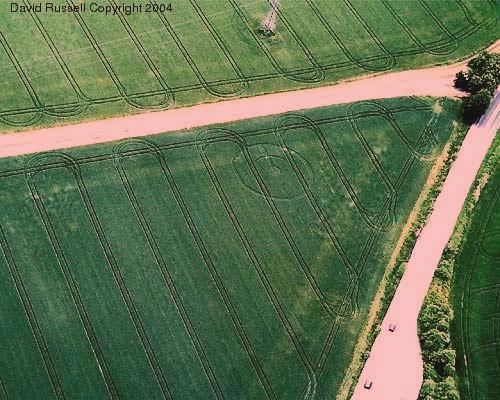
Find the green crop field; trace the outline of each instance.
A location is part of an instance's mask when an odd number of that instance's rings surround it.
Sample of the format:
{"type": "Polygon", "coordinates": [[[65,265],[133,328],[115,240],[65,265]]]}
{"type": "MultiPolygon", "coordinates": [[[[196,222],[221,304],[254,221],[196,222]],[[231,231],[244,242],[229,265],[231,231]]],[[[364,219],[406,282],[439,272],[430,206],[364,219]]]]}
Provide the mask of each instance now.
{"type": "Polygon", "coordinates": [[[333,399],[339,388],[374,295],[404,223],[417,198],[435,158],[450,135],[458,111],[456,103],[446,100],[406,98],[374,102],[363,102],[109,144],[0,160],[0,399],[10,399],[297,399],[333,399]]]}
{"type": "MultiPolygon", "coordinates": [[[[500,11],[499,1],[493,0],[423,0],[407,1],[375,0],[283,0],[278,17],[276,36],[265,38],[257,30],[270,7],[267,0],[171,0],[172,11],[109,15],[88,12],[82,13],[11,13],[10,2],[0,1],[0,132],[32,126],[49,125],[86,119],[173,107],[269,92],[323,85],[359,75],[440,63],[465,57],[499,38],[497,21],[500,11]]],[[[124,0],[124,4],[153,5],[157,0],[124,0]]],[[[80,4],[78,0],[55,0],[56,5],[80,4]]],[[[99,5],[116,5],[122,2],[99,0],[99,5]]],[[[19,5],[28,4],[28,0],[19,0],[19,5]]]]}
{"type": "Polygon", "coordinates": [[[500,398],[500,322],[500,275],[498,270],[500,265],[499,239],[500,231],[500,170],[497,163],[495,171],[483,191],[477,205],[462,249],[457,261],[453,295],[453,301],[455,316],[453,335],[452,339],[457,349],[458,370],[461,393],[464,400],[487,400],[500,398]]]}

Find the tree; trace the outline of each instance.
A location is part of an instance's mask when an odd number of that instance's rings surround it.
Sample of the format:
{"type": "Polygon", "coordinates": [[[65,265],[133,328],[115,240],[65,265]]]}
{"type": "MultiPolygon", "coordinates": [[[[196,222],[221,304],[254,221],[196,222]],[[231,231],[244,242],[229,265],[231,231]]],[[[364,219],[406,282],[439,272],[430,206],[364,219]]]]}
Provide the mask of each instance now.
{"type": "Polygon", "coordinates": [[[476,93],[482,90],[487,90],[492,96],[500,82],[500,54],[497,54],[484,52],[470,61],[468,64],[467,80],[468,90],[472,94],[476,93]]]}
{"type": "Polygon", "coordinates": [[[459,393],[454,382],[452,378],[448,378],[436,384],[434,392],[435,397],[432,399],[447,400],[459,400],[460,398],[459,393]]]}
{"type": "Polygon", "coordinates": [[[454,82],[455,87],[468,91],[471,95],[463,99],[462,108],[464,120],[469,123],[476,122],[484,113],[487,109],[496,90],[500,84],[500,54],[483,52],[468,62],[466,74],[461,71],[457,73],[454,82]]]}
{"type": "Polygon", "coordinates": [[[451,281],[453,272],[453,262],[449,260],[445,259],[444,259],[439,265],[437,269],[436,268],[435,277],[436,277],[440,280],[443,285],[449,285],[451,281]]]}
{"type": "Polygon", "coordinates": [[[442,377],[452,376],[455,372],[456,352],[452,349],[447,348],[430,354],[430,360],[433,364],[437,373],[442,377]]]}
{"type": "Polygon", "coordinates": [[[466,122],[471,123],[477,122],[478,119],[484,114],[488,107],[491,101],[492,97],[488,90],[482,88],[479,92],[472,94],[468,97],[464,98],[462,108],[463,106],[463,116],[466,122]]]}
{"type": "Polygon", "coordinates": [[[421,336],[421,342],[423,354],[427,359],[432,359],[432,354],[440,352],[445,349],[450,342],[450,337],[448,333],[442,332],[435,328],[425,332],[421,336]]]}
{"type": "Polygon", "coordinates": [[[434,381],[438,381],[440,378],[437,372],[434,367],[431,363],[425,362],[423,366],[423,375],[424,379],[430,379],[434,381]]]}
{"type": "Polygon", "coordinates": [[[459,393],[454,382],[452,378],[448,378],[442,381],[436,382],[431,379],[426,379],[423,383],[421,390],[419,394],[419,400],[459,400],[460,398],[459,393]]]}
{"type": "Polygon", "coordinates": [[[434,400],[436,399],[435,394],[437,386],[436,382],[434,380],[430,379],[426,379],[423,383],[422,387],[420,391],[419,398],[421,400],[434,400]]]}
{"type": "Polygon", "coordinates": [[[447,331],[449,326],[450,318],[451,320],[449,307],[443,302],[439,303],[433,302],[427,306],[423,309],[419,318],[419,325],[422,331],[428,331],[434,328],[436,328],[440,330],[447,331]]]}

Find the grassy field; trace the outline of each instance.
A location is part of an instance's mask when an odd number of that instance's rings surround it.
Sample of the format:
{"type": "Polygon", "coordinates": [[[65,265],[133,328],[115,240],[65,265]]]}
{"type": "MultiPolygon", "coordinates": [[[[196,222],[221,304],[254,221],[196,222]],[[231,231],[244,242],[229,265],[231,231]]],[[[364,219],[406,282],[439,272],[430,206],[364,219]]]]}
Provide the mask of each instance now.
{"type": "Polygon", "coordinates": [[[457,259],[455,280],[453,291],[453,303],[455,316],[452,339],[457,350],[458,372],[461,395],[463,400],[488,400],[500,397],[500,388],[498,384],[500,377],[500,305],[499,301],[500,289],[499,259],[500,205],[499,197],[500,173],[497,162],[494,172],[482,193],[476,208],[461,251],[457,259]]]}
{"type": "Polygon", "coordinates": [[[403,224],[413,206],[434,158],[449,137],[457,110],[456,102],[408,98],[325,108],[197,130],[45,154],[0,160],[0,316],[0,369],[0,399],[212,399],[333,399],[340,385],[371,302],[403,224]]]}
{"type": "MultiPolygon", "coordinates": [[[[265,39],[258,32],[259,24],[270,8],[267,0],[171,0],[172,12],[106,16],[89,12],[80,14],[10,13],[10,2],[0,1],[0,131],[159,109],[235,97],[321,85],[364,74],[440,63],[464,57],[498,38],[499,2],[492,0],[421,0],[409,2],[384,0],[284,0],[278,19],[277,36],[265,39]]],[[[77,0],[55,0],[56,4],[71,4],[77,0]]],[[[101,1],[101,5],[118,3],[113,0],[101,1]]],[[[124,0],[125,4],[138,3],[138,0],[124,0]]],[[[144,5],[157,0],[141,0],[144,5]]]]}

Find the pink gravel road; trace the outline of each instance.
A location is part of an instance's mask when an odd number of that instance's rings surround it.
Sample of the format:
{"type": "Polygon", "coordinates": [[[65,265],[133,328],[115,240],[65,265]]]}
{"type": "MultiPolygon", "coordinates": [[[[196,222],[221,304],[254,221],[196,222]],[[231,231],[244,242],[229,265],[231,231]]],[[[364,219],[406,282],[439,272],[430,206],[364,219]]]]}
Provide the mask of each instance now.
{"type": "MultiPolygon", "coordinates": [[[[391,98],[405,96],[440,96],[455,97],[464,95],[451,86],[455,73],[464,68],[465,61],[453,65],[390,73],[369,77],[325,87],[278,93],[225,101],[157,112],[147,113],[64,126],[0,135],[0,158],[75,147],[167,132],[270,115],[299,110],[372,99],[391,98]]],[[[490,47],[489,51],[500,52],[500,40],[490,47]]]]}
{"type": "Polygon", "coordinates": [[[417,334],[417,317],[443,251],[451,235],[469,190],[475,179],[478,170],[500,126],[500,93],[498,89],[496,95],[485,116],[476,124],[471,127],[438,197],[433,210],[415,245],[405,272],[382,324],[381,331],[374,343],[355,390],[352,400],[417,400],[423,377],[423,366],[417,334]],[[373,382],[370,390],[364,388],[365,382],[373,382]],[[388,328],[392,323],[397,327],[392,333],[388,328]]]}

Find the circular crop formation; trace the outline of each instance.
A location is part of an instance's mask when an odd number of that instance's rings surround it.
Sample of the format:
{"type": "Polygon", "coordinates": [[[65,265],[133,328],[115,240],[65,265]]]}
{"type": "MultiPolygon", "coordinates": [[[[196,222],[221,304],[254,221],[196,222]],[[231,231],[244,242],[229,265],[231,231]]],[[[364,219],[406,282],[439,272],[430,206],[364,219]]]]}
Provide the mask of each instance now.
{"type": "MultiPolygon", "coordinates": [[[[308,162],[298,153],[291,149],[272,144],[255,144],[248,147],[246,151],[251,157],[259,173],[262,177],[271,195],[270,197],[276,199],[286,199],[290,200],[304,196],[304,193],[286,156],[285,152],[291,155],[308,182],[311,182],[313,178],[312,170],[308,162]]],[[[232,162],[235,170],[243,185],[252,192],[259,195],[264,195],[249,167],[243,151],[240,151],[234,158],[232,162]]]]}

